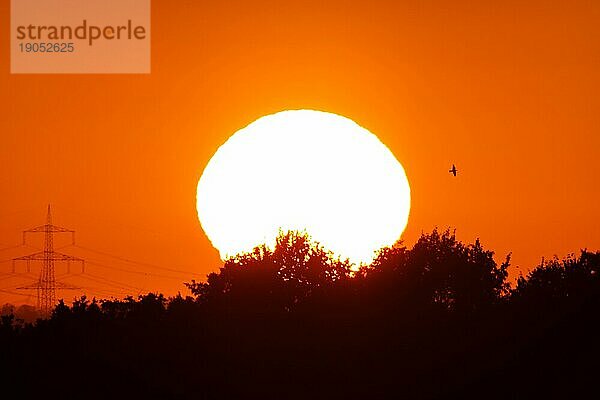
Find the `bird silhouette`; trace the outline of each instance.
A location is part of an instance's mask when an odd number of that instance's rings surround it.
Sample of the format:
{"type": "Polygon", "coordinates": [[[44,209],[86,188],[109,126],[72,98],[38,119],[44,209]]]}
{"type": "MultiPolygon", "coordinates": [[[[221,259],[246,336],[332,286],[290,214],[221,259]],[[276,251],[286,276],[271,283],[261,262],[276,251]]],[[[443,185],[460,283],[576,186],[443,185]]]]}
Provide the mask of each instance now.
{"type": "Polygon", "coordinates": [[[452,173],[456,178],[458,170],[456,168],[454,164],[453,163],[451,170],[450,168],[449,173],[452,173]]]}

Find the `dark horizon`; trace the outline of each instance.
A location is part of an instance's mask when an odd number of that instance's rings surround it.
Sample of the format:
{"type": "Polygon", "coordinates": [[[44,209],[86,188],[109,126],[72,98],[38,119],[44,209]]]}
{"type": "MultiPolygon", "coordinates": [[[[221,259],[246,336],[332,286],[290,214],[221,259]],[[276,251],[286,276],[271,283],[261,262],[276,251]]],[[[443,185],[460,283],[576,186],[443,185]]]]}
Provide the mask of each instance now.
{"type": "Polygon", "coordinates": [[[263,247],[228,260],[218,273],[211,273],[206,281],[187,283],[193,295],[168,298],[156,293],[116,300],[92,300],[84,297],[69,305],[61,301],[48,320],[40,320],[34,325],[16,321],[13,316],[1,316],[0,337],[5,383],[25,397],[40,395],[48,385],[60,385],[64,371],[70,371],[69,387],[84,397],[215,398],[409,398],[432,399],[577,397],[595,390],[596,364],[600,349],[596,338],[600,331],[600,252],[582,251],[579,256],[547,261],[520,279],[513,289],[505,284],[510,257],[498,265],[481,243],[463,244],[449,231],[424,234],[411,250],[400,246],[384,250],[372,265],[352,275],[347,263],[331,258],[304,235],[292,232],[280,235],[273,251],[263,247]],[[38,377],[38,385],[26,385],[27,371],[38,377]]]}
{"type": "MultiPolygon", "coordinates": [[[[136,297],[141,294],[162,293],[161,287],[145,290],[111,278],[105,272],[116,271],[124,271],[137,275],[153,276],[172,279],[188,275],[188,279],[182,279],[177,293],[191,294],[185,282],[204,280],[213,273],[203,275],[149,263],[144,263],[77,245],[75,241],[75,231],[51,224],[52,220],[49,225],[55,235],[67,234],[73,241],[69,244],[61,246],[56,254],[56,269],[60,268],[64,272],[59,274],[55,284],[56,292],[50,302],[56,304],[57,300],[74,301],[82,296],[92,299],[123,299],[130,296],[136,297]],[[100,264],[92,259],[88,260],[65,253],[73,250],[98,256],[99,255],[109,257],[105,264],[100,264]],[[88,270],[92,266],[102,267],[105,274],[98,275],[94,272],[86,271],[86,264],[88,270]],[[68,268],[66,259],[71,263],[68,268]],[[73,293],[73,295],[64,295],[64,293],[73,293]],[[168,273],[175,274],[167,277],[168,273]]],[[[26,296],[27,301],[17,302],[1,302],[5,306],[35,306],[34,308],[24,307],[24,313],[30,316],[27,322],[33,322],[30,317],[35,314],[34,309],[40,312],[39,301],[36,302],[34,292],[25,289],[35,290],[38,286],[44,269],[43,252],[47,250],[42,246],[38,251],[22,256],[3,260],[13,262],[14,271],[0,274],[0,293],[11,294],[21,299],[26,296]]],[[[575,252],[560,257],[556,255],[549,259],[541,256],[539,264],[524,267],[514,266],[510,262],[507,266],[506,284],[512,289],[520,279],[547,263],[575,256],[575,252]]],[[[381,254],[399,246],[406,248],[406,244],[400,239],[395,245],[380,249],[376,254],[381,254]]],[[[45,224],[23,232],[31,234],[39,233],[44,234],[45,224]]],[[[354,265],[350,268],[354,274],[371,267],[371,263],[359,267],[354,265]]],[[[496,263],[500,258],[513,257],[511,252],[501,256],[493,252],[496,263]]],[[[445,232],[456,234],[456,229],[447,228],[445,232]]],[[[10,246],[7,250],[22,248],[24,246],[10,246]]],[[[307,234],[308,239],[315,244],[313,239],[307,234]]],[[[432,233],[439,232],[436,227],[432,233]]],[[[220,263],[227,265],[227,260],[220,263]]],[[[242,253],[236,257],[242,256],[247,253],[242,253]]],[[[329,252],[330,258],[335,256],[329,252]]],[[[588,251],[582,248],[580,252],[588,251]]],[[[35,247],[27,246],[31,250],[35,247]]],[[[373,262],[377,261],[377,256],[373,262]]]]}

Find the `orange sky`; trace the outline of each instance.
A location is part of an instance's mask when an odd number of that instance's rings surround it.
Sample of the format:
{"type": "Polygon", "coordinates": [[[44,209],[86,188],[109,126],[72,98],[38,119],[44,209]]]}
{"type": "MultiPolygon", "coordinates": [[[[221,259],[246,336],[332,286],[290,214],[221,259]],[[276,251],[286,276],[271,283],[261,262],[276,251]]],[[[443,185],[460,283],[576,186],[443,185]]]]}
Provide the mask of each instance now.
{"type": "MultiPolygon", "coordinates": [[[[352,119],[378,135],[404,165],[412,188],[412,210],[404,239],[411,245],[421,232],[452,225],[463,242],[480,237],[484,245],[502,255],[512,251],[514,263],[524,269],[535,265],[541,256],[564,255],[584,247],[600,249],[600,96],[600,3],[589,1],[474,2],[470,1],[307,1],[297,2],[267,1],[203,2],[154,0],[152,7],[152,73],[148,75],[9,75],[9,0],[1,0],[0,9],[0,248],[19,244],[21,230],[43,223],[46,203],[53,203],[57,224],[76,229],[81,246],[155,266],[198,272],[199,279],[220,265],[218,255],[204,235],[196,218],[195,192],[198,179],[212,154],[233,132],[261,116],[285,109],[310,108],[337,113],[352,119]],[[446,171],[453,161],[461,171],[455,180],[446,171]]],[[[67,275],[63,281],[84,287],[92,295],[124,294],[129,287],[175,294],[191,276],[112,258],[105,255],[69,248],[62,250],[93,260],[87,269],[97,280],[67,275]]],[[[0,262],[0,291],[34,280],[36,273],[9,278],[10,262],[0,262]]],[[[35,302],[35,298],[0,292],[0,302],[35,302]]],[[[0,261],[34,251],[30,247],[0,251],[0,261]]],[[[58,265],[57,276],[64,275],[65,269],[58,265]]],[[[59,293],[70,299],[74,292],[59,293]]]]}

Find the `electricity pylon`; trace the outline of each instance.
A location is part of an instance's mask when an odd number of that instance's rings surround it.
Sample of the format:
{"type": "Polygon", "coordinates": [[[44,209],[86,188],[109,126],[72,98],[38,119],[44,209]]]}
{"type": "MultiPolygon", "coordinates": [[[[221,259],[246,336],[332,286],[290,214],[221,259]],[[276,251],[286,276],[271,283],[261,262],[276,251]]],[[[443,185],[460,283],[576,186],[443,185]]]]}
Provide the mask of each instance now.
{"type": "Polygon", "coordinates": [[[60,227],[52,224],[51,206],[48,205],[47,217],[46,224],[24,231],[23,232],[23,244],[26,244],[26,235],[29,233],[44,233],[44,251],[13,259],[13,274],[15,271],[15,264],[19,261],[25,261],[27,264],[27,272],[30,272],[30,263],[33,261],[42,261],[42,267],[40,271],[39,279],[35,282],[29,285],[17,288],[23,290],[37,290],[37,306],[43,316],[48,318],[56,304],[56,289],[76,290],[80,288],[55,281],[55,261],[62,261],[68,263],[68,272],[70,272],[70,262],[81,262],[82,272],[84,272],[85,264],[85,260],[80,258],[64,254],[54,251],[54,234],[61,233],[71,233],[72,237],[72,244],[75,244],[75,231],[60,227]]]}

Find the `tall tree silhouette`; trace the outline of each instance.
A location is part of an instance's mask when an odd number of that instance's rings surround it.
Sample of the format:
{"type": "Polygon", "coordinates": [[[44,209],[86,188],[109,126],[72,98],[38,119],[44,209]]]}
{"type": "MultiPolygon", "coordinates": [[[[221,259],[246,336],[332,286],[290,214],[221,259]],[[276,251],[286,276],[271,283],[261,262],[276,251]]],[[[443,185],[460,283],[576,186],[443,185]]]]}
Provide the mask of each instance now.
{"type": "Polygon", "coordinates": [[[280,232],[273,250],[263,245],[248,253],[241,254],[226,260],[219,272],[209,274],[206,283],[192,281],[188,286],[200,303],[230,307],[258,310],[288,311],[299,302],[311,295],[314,291],[350,276],[350,263],[335,258],[319,244],[312,241],[308,235],[300,232],[289,231],[285,233],[280,232]]]}
{"type": "Polygon", "coordinates": [[[455,234],[447,230],[440,234],[437,229],[428,235],[422,235],[410,252],[409,267],[417,269],[417,275],[419,280],[416,284],[417,289],[428,296],[434,302],[450,309],[461,310],[473,310],[493,304],[509,288],[505,281],[508,274],[507,270],[510,262],[510,255],[499,267],[493,259],[494,252],[483,249],[478,238],[473,245],[465,245],[457,240],[455,234]]]}
{"type": "MultiPolygon", "coordinates": [[[[510,254],[500,266],[494,260],[492,251],[484,250],[478,238],[472,245],[465,245],[456,239],[455,233],[448,230],[441,233],[436,229],[431,233],[422,235],[411,250],[398,246],[382,250],[372,264],[361,271],[361,275],[367,279],[371,279],[387,286],[394,285],[396,290],[402,291],[402,297],[411,296],[411,301],[418,304],[431,303],[456,311],[474,311],[491,305],[508,291],[507,279],[510,254]]],[[[378,291],[382,291],[381,286],[378,291]]]]}

